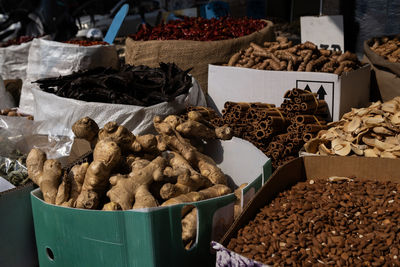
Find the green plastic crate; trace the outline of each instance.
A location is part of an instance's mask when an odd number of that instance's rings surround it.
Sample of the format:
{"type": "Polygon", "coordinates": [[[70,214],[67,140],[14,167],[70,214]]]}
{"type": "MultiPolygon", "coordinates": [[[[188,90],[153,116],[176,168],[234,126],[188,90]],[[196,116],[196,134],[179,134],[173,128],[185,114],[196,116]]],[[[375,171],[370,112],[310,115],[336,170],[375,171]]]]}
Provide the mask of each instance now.
{"type": "Polygon", "coordinates": [[[38,266],[38,262],[36,248],[33,223],[31,204],[30,193],[34,188],[34,184],[30,183],[23,186],[6,191],[0,193],[0,211],[1,215],[0,224],[0,266],[20,267],[31,266],[38,266]]]}
{"type": "MultiPolygon", "coordinates": [[[[211,249],[210,244],[211,240],[219,240],[233,221],[233,207],[235,199],[234,193],[217,198],[192,203],[188,203],[167,207],[160,207],[140,210],[118,211],[103,211],[76,209],[57,206],[48,204],[43,201],[41,191],[37,189],[31,193],[32,206],[39,262],[41,267],[52,266],[119,266],[211,266],[215,264],[215,255],[211,249]],[[181,208],[187,205],[194,205],[198,211],[197,243],[190,249],[186,250],[181,239],[181,208]]],[[[258,190],[271,174],[271,167],[270,160],[252,145],[246,141],[235,138],[232,140],[210,145],[207,153],[216,158],[221,168],[236,185],[246,182],[250,183],[243,191],[246,199],[250,199],[258,190]],[[242,166],[238,162],[246,162],[253,166],[242,166]],[[244,175],[247,167],[249,176],[244,175]],[[231,151],[240,152],[234,155],[231,151]],[[235,176],[236,172],[241,177],[235,176]]]]}

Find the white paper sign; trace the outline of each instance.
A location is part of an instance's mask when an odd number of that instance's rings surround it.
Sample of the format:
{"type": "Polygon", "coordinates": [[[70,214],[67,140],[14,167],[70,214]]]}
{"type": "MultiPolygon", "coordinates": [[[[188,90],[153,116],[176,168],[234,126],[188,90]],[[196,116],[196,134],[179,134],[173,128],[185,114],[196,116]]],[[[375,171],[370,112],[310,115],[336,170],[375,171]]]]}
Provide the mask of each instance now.
{"type": "Polygon", "coordinates": [[[318,47],[318,48],[335,50],[344,51],[343,16],[338,15],[336,16],[306,16],[300,18],[301,28],[301,43],[308,41],[315,43],[318,47]]]}

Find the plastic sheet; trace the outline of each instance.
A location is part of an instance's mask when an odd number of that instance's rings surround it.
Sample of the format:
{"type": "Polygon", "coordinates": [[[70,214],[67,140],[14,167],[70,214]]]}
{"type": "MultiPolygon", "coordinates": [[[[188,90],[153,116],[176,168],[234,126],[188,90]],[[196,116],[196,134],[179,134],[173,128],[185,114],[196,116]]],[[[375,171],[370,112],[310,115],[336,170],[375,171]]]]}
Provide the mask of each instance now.
{"type": "Polygon", "coordinates": [[[11,94],[6,91],[4,83],[2,78],[0,75],[0,109],[9,108],[15,107],[15,105],[12,97],[11,94]]]}
{"type": "Polygon", "coordinates": [[[59,131],[58,134],[52,134],[46,131],[53,125],[57,125],[54,120],[42,121],[33,121],[19,117],[14,117],[0,116],[0,156],[7,157],[16,151],[26,154],[33,148],[38,148],[42,150],[46,153],[48,158],[56,158],[67,157],[70,153],[73,142],[73,135],[67,131],[59,131]]]}

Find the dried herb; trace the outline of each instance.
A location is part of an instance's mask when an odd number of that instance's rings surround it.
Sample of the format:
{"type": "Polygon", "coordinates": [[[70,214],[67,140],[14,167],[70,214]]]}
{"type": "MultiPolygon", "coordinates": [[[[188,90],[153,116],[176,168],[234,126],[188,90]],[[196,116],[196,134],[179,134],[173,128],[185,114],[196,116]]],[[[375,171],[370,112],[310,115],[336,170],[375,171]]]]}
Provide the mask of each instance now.
{"type": "Polygon", "coordinates": [[[1,177],[7,180],[15,186],[18,186],[26,184],[29,181],[26,166],[26,155],[16,150],[7,158],[3,157],[0,157],[0,177],[1,177]]]}
{"type": "Polygon", "coordinates": [[[192,82],[191,78],[188,74],[189,70],[184,71],[172,63],[160,63],[160,68],[151,68],[143,65],[137,66],[124,65],[120,70],[115,70],[111,68],[107,68],[101,67],[89,70],[76,72],[70,75],[43,79],[36,81],[42,90],[46,92],[56,94],[57,96],[92,102],[135,105],[144,106],[151,106],[162,102],[174,100],[176,96],[187,93],[192,86],[192,82]]]}

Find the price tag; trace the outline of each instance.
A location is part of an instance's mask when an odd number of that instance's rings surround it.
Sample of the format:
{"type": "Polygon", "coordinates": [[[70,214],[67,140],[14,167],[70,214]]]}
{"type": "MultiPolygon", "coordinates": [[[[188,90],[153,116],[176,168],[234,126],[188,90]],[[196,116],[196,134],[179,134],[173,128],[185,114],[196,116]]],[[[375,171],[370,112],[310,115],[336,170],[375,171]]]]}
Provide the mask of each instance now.
{"type": "Polygon", "coordinates": [[[344,45],[343,16],[338,15],[336,16],[305,16],[300,18],[301,28],[301,39],[302,43],[308,41],[312,42],[317,45],[321,49],[327,49],[339,51],[344,51],[344,45]]]}

